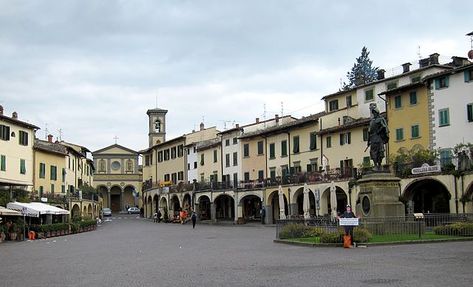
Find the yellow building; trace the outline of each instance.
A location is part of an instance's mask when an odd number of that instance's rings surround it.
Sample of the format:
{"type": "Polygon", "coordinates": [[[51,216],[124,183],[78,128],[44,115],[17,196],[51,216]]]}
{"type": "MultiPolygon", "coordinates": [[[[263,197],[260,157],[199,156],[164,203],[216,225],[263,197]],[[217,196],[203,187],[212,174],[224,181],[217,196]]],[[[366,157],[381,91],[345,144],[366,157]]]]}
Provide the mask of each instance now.
{"type": "Polygon", "coordinates": [[[402,149],[410,150],[414,147],[422,149],[429,149],[430,135],[429,119],[428,100],[428,94],[427,87],[421,83],[415,83],[407,85],[385,92],[387,103],[387,111],[388,125],[390,133],[389,148],[389,152],[392,156],[397,153],[402,149]]]}
{"type": "Polygon", "coordinates": [[[33,152],[33,148],[35,135],[35,131],[40,128],[36,126],[20,120],[17,113],[13,112],[11,117],[4,115],[2,106],[0,106],[0,189],[11,190],[20,188],[31,191],[33,186],[34,157],[33,152]]]}
{"type": "Polygon", "coordinates": [[[47,141],[36,139],[34,146],[34,160],[35,164],[34,185],[34,190],[39,197],[42,197],[47,194],[55,194],[66,195],[66,161],[67,151],[66,147],[58,143],[52,143],[52,136],[49,136],[47,141]]]}
{"type": "Polygon", "coordinates": [[[110,208],[113,212],[125,211],[127,206],[141,206],[139,194],[141,190],[142,176],[139,166],[139,153],[135,151],[120,145],[114,144],[93,152],[94,163],[97,168],[94,177],[94,186],[104,199],[104,206],[110,208]]]}
{"type": "Polygon", "coordinates": [[[218,182],[222,175],[222,168],[221,161],[222,163],[221,152],[221,142],[219,138],[213,139],[197,143],[196,146],[198,165],[197,172],[200,182],[210,182],[214,183],[218,182]]]}
{"type": "Polygon", "coordinates": [[[66,147],[67,151],[66,159],[66,169],[65,184],[69,193],[74,193],[84,185],[93,186],[93,176],[95,168],[92,161],[87,158],[87,153],[91,152],[85,147],[79,145],[61,141],[60,144],[66,147]]]}

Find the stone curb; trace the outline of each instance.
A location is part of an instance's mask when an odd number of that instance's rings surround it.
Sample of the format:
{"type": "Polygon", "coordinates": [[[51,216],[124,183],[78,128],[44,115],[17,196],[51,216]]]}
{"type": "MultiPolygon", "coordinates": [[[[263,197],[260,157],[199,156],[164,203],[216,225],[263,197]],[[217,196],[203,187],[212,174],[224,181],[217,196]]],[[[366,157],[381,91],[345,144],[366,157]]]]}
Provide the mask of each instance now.
{"type": "MultiPolygon", "coordinates": [[[[358,247],[379,246],[401,245],[412,244],[420,244],[435,243],[456,242],[473,241],[473,237],[469,237],[467,238],[444,239],[428,240],[416,240],[396,242],[390,242],[368,243],[358,244],[358,247]]],[[[314,247],[343,247],[343,244],[339,243],[314,243],[298,242],[286,240],[276,239],[272,242],[277,243],[297,246],[314,247]]]]}

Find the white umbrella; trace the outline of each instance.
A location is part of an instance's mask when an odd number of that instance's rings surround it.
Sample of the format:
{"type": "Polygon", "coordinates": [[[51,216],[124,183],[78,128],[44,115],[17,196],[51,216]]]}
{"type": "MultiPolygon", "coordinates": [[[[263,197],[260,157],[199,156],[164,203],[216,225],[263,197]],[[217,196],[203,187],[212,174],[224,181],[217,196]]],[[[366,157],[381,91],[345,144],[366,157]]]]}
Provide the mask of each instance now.
{"type": "Polygon", "coordinates": [[[279,197],[279,210],[280,212],[279,219],[286,219],[285,210],[284,198],[284,194],[282,190],[282,186],[280,185],[279,184],[279,189],[278,193],[279,197]]]}
{"type": "Polygon", "coordinates": [[[331,211],[332,218],[336,218],[337,216],[337,204],[336,191],[336,187],[333,180],[332,182],[331,180],[330,189],[330,199],[331,207],[332,213],[331,211]]]}
{"type": "Polygon", "coordinates": [[[307,184],[307,183],[304,184],[303,193],[303,203],[304,219],[309,219],[310,217],[310,211],[309,213],[310,208],[309,195],[309,190],[307,184]]]}

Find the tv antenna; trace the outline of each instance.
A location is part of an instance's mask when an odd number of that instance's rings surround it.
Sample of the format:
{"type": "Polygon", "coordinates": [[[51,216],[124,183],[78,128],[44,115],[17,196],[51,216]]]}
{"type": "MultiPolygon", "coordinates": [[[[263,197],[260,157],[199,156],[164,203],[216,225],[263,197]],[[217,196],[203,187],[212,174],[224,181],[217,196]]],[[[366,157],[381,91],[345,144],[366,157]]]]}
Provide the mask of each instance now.
{"type": "Polygon", "coordinates": [[[59,141],[62,141],[62,136],[63,132],[61,128],[59,130],[58,128],[59,137],[59,141]]]}

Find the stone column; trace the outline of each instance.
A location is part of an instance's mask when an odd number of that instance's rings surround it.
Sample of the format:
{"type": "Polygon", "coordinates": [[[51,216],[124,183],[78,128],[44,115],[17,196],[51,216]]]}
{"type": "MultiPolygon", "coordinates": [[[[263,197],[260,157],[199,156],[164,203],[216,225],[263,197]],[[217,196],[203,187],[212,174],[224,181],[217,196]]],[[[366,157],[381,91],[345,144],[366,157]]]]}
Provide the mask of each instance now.
{"type": "Polygon", "coordinates": [[[110,189],[108,189],[107,194],[107,202],[105,206],[111,209],[111,193],[110,189]]]}
{"type": "Polygon", "coordinates": [[[234,220],[237,224],[238,223],[238,219],[243,217],[243,208],[242,204],[237,204],[236,202],[235,207],[236,205],[235,212],[235,216],[234,220]]]}
{"type": "Polygon", "coordinates": [[[120,207],[123,212],[124,210],[124,191],[122,188],[120,195],[120,207]]]}
{"type": "Polygon", "coordinates": [[[210,203],[211,215],[211,220],[215,222],[216,222],[216,204],[212,202],[210,203]]]}
{"type": "Polygon", "coordinates": [[[265,208],[265,224],[270,224],[274,223],[272,221],[273,214],[272,213],[272,206],[270,205],[266,205],[265,208]]]}

